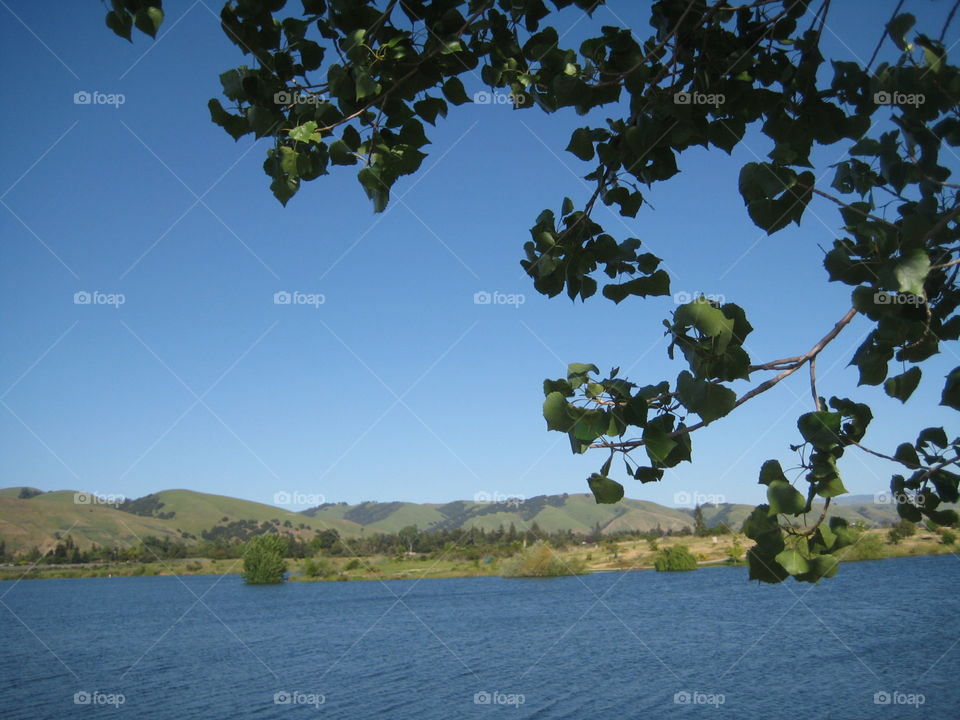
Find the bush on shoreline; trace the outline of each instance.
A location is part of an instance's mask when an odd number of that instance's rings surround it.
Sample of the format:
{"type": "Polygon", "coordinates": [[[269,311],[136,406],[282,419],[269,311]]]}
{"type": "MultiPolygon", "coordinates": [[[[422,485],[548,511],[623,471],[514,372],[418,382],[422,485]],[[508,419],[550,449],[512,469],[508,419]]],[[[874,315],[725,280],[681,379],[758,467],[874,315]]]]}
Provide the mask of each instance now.
{"type": "Polygon", "coordinates": [[[582,561],[572,561],[566,562],[559,557],[548,544],[542,541],[538,542],[504,562],[501,573],[503,577],[513,578],[532,577],[554,577],[581,574],[587,571],[582,561]]]}

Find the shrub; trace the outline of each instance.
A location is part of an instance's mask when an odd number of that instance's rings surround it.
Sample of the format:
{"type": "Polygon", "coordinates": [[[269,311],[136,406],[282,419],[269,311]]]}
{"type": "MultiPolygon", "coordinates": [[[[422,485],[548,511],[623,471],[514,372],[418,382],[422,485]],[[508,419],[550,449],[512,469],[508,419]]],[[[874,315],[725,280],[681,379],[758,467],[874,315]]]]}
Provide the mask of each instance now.
{"type": "Polygon", "coordinates": [[[285,540],[276,535],[264,534],[255,537],[249,541],[244,553],[244,562],[242,576],[247,584],[274,584],[283,582],[286,566],[283,556],[287,548],[287,544],[285,540]]]}
{"type": "Polygon", "coordinates": [[[883,542],[879,536],[874,534],[861,534],[854,543],[849,546],[843,548],[837,552],[838,559],[842,561],[852,561],[875,560],[886,556],[883,542]]]}
{"type": "Polygon", "coordinates": [[[948,530],[941,530],[940,535],[942,544],[947,545],[953,545],[956,541],[956,535],[952,532],[948,530]]]}
{"type": "Polygon", "coordinates": [[[697,567],[697,560],[689,550],[683,545],[673,545],[673,546],[659,550],[654,561],[654,566],[657,571],[680,571],[695,570],[697,567]]]}
{"type": "Polygon", "coordinates": [[[568,562],[562,561],[549,544],[539,541],[520,553],[510,558],[503,564],[502,573],[503,577],[551,577],[580,574],[585,573],[585,567],[583,561],[572,559],[568,562]]]}
{"type": "Polygon", "coordinates": [[[324,578],[332,576],[336,571],[331,562],[326,558],[322,557],[308,559],[304,565],[303,572],[304,576],[312,578],[322,577],[324,578]]]}

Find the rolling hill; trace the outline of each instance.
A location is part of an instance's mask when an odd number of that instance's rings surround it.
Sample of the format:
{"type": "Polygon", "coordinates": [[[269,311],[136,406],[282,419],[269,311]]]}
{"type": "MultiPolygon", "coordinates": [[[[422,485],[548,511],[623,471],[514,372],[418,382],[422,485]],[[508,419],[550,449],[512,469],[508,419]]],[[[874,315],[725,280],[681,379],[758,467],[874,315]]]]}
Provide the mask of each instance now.
{"type": "MultiPolygon", "coordinates": [[[[300,512],[237,498],[182,489],[166,490],[118,505],[77,503],[73,490],[41,492],[31,488],[13,487],[0,490],[0,535],[9,549],[24,551],[35,546],[46,552],[68,531],[79,546],[137,544],[147,535],[195,543],[205,532],[240,521],[269,522],[305,539],[313,537],[318,530],[335,529],[344,537],[355,537],[363,533],[395,533],[405,526],[415,525],[422,530],[477,528],[494,531],[500,526],[526,530],[535,523],[545,532],[565,531],[586,534],[598,528],[603,532],[693,529],[693,508],[670,508],[645,500],[626,499],[614,505],[597,505],[590,494],[539,496],[520,501],[496,502],[457,501],[443,504],[422,504],[403,502],[329,503],[300,512]]],[[[894,505],[873,503],[874,496],[851,496],[836,504],[831,513],[875,527],[897,521],[894,505]]],[[[724,504],[701,506],[708,527],[723,523],[738,530],[752,508],[748,505],[724,504]]]]}

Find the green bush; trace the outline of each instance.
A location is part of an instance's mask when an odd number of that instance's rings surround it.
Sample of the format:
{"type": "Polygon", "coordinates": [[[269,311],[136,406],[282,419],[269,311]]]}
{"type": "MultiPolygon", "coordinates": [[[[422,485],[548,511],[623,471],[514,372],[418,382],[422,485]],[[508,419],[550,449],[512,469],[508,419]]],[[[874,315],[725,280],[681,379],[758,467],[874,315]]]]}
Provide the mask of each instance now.
{"type": "Polygon", "coordinates": [[[328,559],[323,557],[309,559],[305,562],[303,570],[304,576],[312,578],[322,577],[324,578],[329,577],[336,573],[336,569],[328,559]]]}
{"type": "Polygon", "coordinates": [[[956,535],[952,532],[948,530],[941,530],[940,535],[942,544],[947,545],[953,545],[956,541],[956,535]]]}
{"type": "Polygon", "coordinates": [[[284,539],[272,534],[257,535],[248,542],[243,556],[244,560],[242,576],[247,584],[274,584],[283,583],[286,566],[283,556],[288,546],[284,539]]]}
{"type": "Polygon", "coordinates": [[[883,542],[879,536],[874,534],[861,534],[853,544],[843,548],[837,552],[838,559],[842,561],[855,561],[874,560],[882,558],[887,555],[883,542]]]}
{"type": "Polygon", "coordinates": [[[697,560],[689,550],[683,545],[673,545],[673,546],[659,550],[654,561],[654,566],[657,571],[680,571],[695,570],[697,567],[697,560]]]}
{"type": "Polygon", "coordinates": [[[586,571],[583,561],[563,562],[547,543],[538,540],[538,542],[504,562],[501,573],[503,577],[552,577],[581,574],[586,571]]]}

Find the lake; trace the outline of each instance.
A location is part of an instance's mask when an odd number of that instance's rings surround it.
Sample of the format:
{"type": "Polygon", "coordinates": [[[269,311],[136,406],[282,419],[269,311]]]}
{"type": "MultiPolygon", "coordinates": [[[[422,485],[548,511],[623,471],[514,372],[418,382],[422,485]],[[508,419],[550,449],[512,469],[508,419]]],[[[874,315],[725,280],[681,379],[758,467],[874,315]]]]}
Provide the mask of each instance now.
{"type": "Polygon", "coordinates": [[[806,718],[960,718],[958,629],[960,562],[954,555],[844,564],[836,577],[816,586],[792,582],[770,587],[747,582],[745,568],[719,567],[684,573],[629,572],[539,580],[480,578],[354,582],[288,583],[282,586],[245,586],[238,576],[58,579],[0,583],[0,697],[4,719],[123,717],[180,720],[217,718],[381,718],[429,720],[465,718],[806,718]]]}

